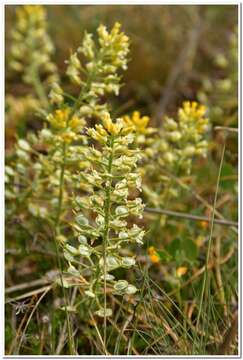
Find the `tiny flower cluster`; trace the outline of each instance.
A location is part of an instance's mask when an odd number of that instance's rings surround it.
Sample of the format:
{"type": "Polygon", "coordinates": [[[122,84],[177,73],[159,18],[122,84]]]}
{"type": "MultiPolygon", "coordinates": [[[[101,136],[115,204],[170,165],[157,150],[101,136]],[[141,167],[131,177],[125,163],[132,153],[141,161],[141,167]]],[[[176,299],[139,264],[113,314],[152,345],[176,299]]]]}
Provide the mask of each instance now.
{"type": "Polygon", "coordinates": [[[155,246],[150,246],[148,249],[148,253],[150,260],[153,264],[156,264],[160,262],[160,257],[155,248],[153,247],[155,246]]]}
{"type": "Polygon", "coordinates": [[[144,152],[144,156],[152,156],[153,152],[151,145],[153,142],[153,138],[150,136],[156,133],[156,129],[148,126],[150,121],[150,117],[146,116],[141,116],[140,112],[139,111],[135,111],[130,115],[125,115],[123,118],[124,123],[128,126],[134,129],[134,131],[136,135],[135,141],[138,146],[143,148],[144,152]]]}
{"type": "MultiPolygon", "coordinates": [[[[48,156],[44,157],[42,156],[40,162],[44,173],[51,172],[51,184],[58,189],[60,179],[60,175],[63,171],[64,185],[65,190],[67,184],[71,192],[74,186],[71,182],[72,174],[88,166],[88,162],[83,155],[86,138],[84,131],[84,127],[89,116],[101,114],[107,107],[107,101],[104,105],[99,103],[103,95],[109,93],[108,88],[105,88],[104,93],[99,91],[94,94],[92,91],[96,87],[98,78],[105,83],[113,80],[110,76],[112,72],[115,79],[120,79],[116,72],[121,68],[125,68],[126,58],[128,50],[128,38],[120,31],[120,25],[116,24],[111,31],[105,44],[102,41],[102,35],[99,36],[99,47],[94,44],[95,48],[92,60],[97,66],[94,72],[87,63],[82,65],[77,54],[83,53],[87,61],[91,61],[90,55],[84,51],[88,49],[87,38],[92,38],[91,34],[85,34],[82,46],[66,60],[67,66],[66,73],[71,82],[79,89],[79,96],[75,99],[73,104],[66,105],[66,101],[64,91],[58,82],[53,82],[49,96],[50,101],[54,109],[45,117],[50,127],[44,127],[40,132],[39,140],[47,147],[48,156]],[[120,63],[118,57],[123,60],[120,63]],[[90,112],[91,106],[93,110],[90,112]]],[[[66,191],[63,192],[65,198],[69,198],[66,191]]],[[[81,187],[86,188],[85,182],[81,187]]],[[[100,26],[97,31],[100,34],[100,26]]]]}
{"type": "Polygon", "coordinates": [[[56,65],[51,60],[51,56],[54,52],[54,47],[46,31],[47,29],[46,12],[43,6],[39,5],[25,5],[17,8],[16,13],[16,24],[12,32],[11,60],[10,65],[12,69],[23,74],[23,80],[27,83],[33,85],[33,82],[36,81],[36,77],[44,76],[47,83],[49,84],[57,80],[56,65]]]}
{"type": "Polygon", "coordinates": [[[6,166],[5,171],[6,200],[10,202],[8,209],[7,215],[10,216],[17,215],[19,211],[25,219],[25,226],[31,228],[27,220],[31,215],[36,217],[43,218],[47,215],[47,208],[41,204],[35,201],[43,190],[39,183],[40,170],[37,163],[33,164],[33,155],[34,153],[32,149],[34,138],[29,135],[29,139],[20,139],[17,141],[15,155],[11,162],[6,166]]]}
{"type": "MultiPolygon", "coordinates": [[[[98,47],[93,39],[92,34],[86,33],[85,34],[82,46],[77,51],[86,57],[87,61],[85,65],[85,69],[88,73],[91,72],[97,75],[98,81],[94,82],[89,94],[92,98],[109,93],[119,94],[120,85],[120,77],[117,73],[119,69],[127,70],[127,57],[129,50],[129,38],[122,32],[120,32],[121,25],[117,22],[109,33],[104,25],[100,25],[97,30],[98,38],[98,47]]],[[[74,67],[79,71],[79,65],[77,62],[74,67]]]]}
{"type": "MultiPolygon", "coordinates": [[[[97,69],[95,73],[89,68],[88,63],[84,66],[85,71],[83,80],[75,82],[80,93],[77,99],[73,99],[73,103],[66,104],[66,94],[60,85],[57,77],[52,79],[52,84],[48,99],[45,95],[45,89],[43,81],[47,72],[46,65],[51,71],[50,58],[53,48],[46,33],[46,16],[45,7],[32,5],[17,7],[16,25],[13,34],[13,49],[12,56],[13,66],[31,79],[39,99],[30,104],[46,121],[37,135],[31,134],[33,142],[30,142],[31,151],[24,153],[20,148],[16,149],[16,155],[11,164],[11,168],[17,177],[18,187],[14,186],[14,177],[7,177],[8,183],[8,199],[10,200],[21,194],[27,200],[21,205],[26,204],[25,212],[29,219],[29,213],[35,216],[45,217],[47,207],[50,212],[49,220],[55,222],[59,212],[60,185],[63,181],[60,216],[63,220],[68,210],[68,200],[77,184],[71,180],[74,173],[88,167],[88,162],[83,155],[86,138],[84,131],[86,120],[89,116],[91,107],[98,114],[108,107],[107,103],[99,104],[103,95],[99,91],[93,98],[92,91],[99,78],[105,83],[119,78],[117,71],[124,68],[127,61],[126,56],[128,52],[128,39],[123,33],[119,31],[120,27],[117,23],[108,35],[107,43],[101,42],[104,35],[100,35],[99,45],[95,45],[95,51],[93,59],[87,57],[87,61],[97,62],[97,69]],[[18,54],[16,49],[23,47],[23,52],[18,54]],[[102,63],[97,59],[103,59],[102,63]],[[41,102],[44,96],[45,101],[41,102]],[[29,181],[31,178],[34,182],[29,181]]],[[[83,68],[79,61],[76,53],[71,55],[68,61],[67,74],[72,81],[74,68],[79,75],[83,68]]],[[[85,35],[84,41],[78,53],[82,53],[81,48],[87,49],[87,35],[85,35]]],[[[13,203],[11,207],[12,214],[16,208],[13,203]]],[[[84,182],[83,189],[88,186],[84,182]]],[[[106,88],[105,95],[109,92],[106,88]]]]}
{"type": "Polygon", "coordinates": [[[160,141],[157,145],[160,153],[160,164],[171,169],[176,168],[189,175],[191,171],[192,160],[194,156],[206,156],[208,145],[207,141],[204,138],[204,134],[209,130],[209,120],[205,117],[206,111],[205,107],[195,102],[184,102],[182,107],[178,111],[178,119],[177,123],[173,118],[166,117],[163,124],[160,141]]]}
{"type": "MultiPolygon", "coordinates": [[[[110,94],[118,95],[121,85],[120,83],[121,77],[117,72],[121,69],[125,70],[127,67],[127,57],[129,50],[129,42],[128,38],[124,33],[120,31],[120,24],[117,22],[109,33],[104,25],[100,25],[97,30],[98,38],[98,45],[94,40],[92,34],[85,33],[82,45],[70,57],[66,63],[68,64],[66,73],[72,83],[81,87],[82,91],[80,98],[82,102],[80,109],[81,116],[90,117],[100,117],[107,109],[107,103],[100,104],[100,98],[110,94]],[[80,55],[84,56],[85,61],[82,60],[80,55]]],[[[50,96],[52,102],[59,104],[63,101],[62,90],[58,84],[54,84],[50,96]]]]}
{"type": "Polygon", "coordinates": [[[52,132],[47,129],[43,129],[41,133],[43,137],[47,140],[55,134],[55,141],[64,142],[69,144],[73,142],[73,141],[82,140],[83,136],[80,134],[86,122],[83,118],[81,118],[75,114],[72,114],[72,110],[69,106],[64,108],[55,110],[54,113],[50,113],[47,117],[47,119],[51,126],[52,132]]]}
{"type": "Polygon", "coordinates": [[[216,74],[220,73],[220,78],[218,77],[214,79],[206,77],[207,76],[202,77],[202,85],[198,92],[197,96],[200,102],[206,105],[209,109],[209,113],[211,121],[216,124],[223,124],[229,126],[236,126],[238,118],[238,96],[237,92],[238,86],[238,39],[237,28],[235,28],[230,37],[228,47],[229,51],[225,54],[222,52],[218,52],[214,58],[214,65],[219,70],[214,73],[216,74]]]}
{"type": "Polygon", "coordinates": [[[161,206],[172,197],[175,197],[179,194],[177,188],[170,176],[187,175],[191,173],[193,158],[201,156],[206,157],[208,146],[208,141],[204,138],[209,129],[209,121],[206,116],[206,108],[195,102],[184,102],[182,107],[178,111],[177,121],[172,118],[166,117],[163,123],[162,128],[152,146],[154,154],[154,161],[150,161],[145,167],[140,170],[145,180],[143,187],[144,193],[149,201],[156,206],[161,206]]]}
{"type": "Polygon", "coordinates": [[[129,268],[135,265],[136,261],[134,256],[124,256],[121,249],[127,244],[142,244],[144,231],[135,224],[129,226],[127,220],[137,216],[141,218],[144,206],[140,197],[135,196],[131,197],[130,188],[141,192],[141,180],[136,169],[136,164],[140,157],[137,149],[130,149],[134,139],[133,129],[127,126],[122,119],[117,119],[115,123],[111,119],[109,113],[105,113],[101,124],[87,130],[88,137],[100,145],[96,148],[90,145],[87,149],[85,156],[90,165],[85,171],[79,173],[77,181],[86,182],[89,196],[78,196],[74,199],[76,218],[73,226],[78,238],[78,247],[64,242],[64,255],[69,264],[68,272],[77,277],[85,277],[85,296],[95,299],[98,308],[97,315],[102,316],[112,313],[110,308],[105,311],[99,299],[104,295],[104,287],[109,287],[114,294],[123,295],[131,295],[137,291],[136,287],[124,280],[117,280],[111,272],[120,267],[129,268]],[[91,210],[95,217],[93,221],[89,215],[91,210]],[[79,262],[80,256],[83,261],[79,262]]]}

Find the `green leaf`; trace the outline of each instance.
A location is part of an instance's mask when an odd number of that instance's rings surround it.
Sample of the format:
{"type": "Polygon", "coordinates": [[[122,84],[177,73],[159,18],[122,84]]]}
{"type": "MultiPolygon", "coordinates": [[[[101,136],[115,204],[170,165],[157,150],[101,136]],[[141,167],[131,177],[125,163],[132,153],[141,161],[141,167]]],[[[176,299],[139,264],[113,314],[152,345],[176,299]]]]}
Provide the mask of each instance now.
{"type": "Polygon", "coordinates": [[[166,249],[170,255],[174,258],[175,258],[177,253],[181,251],[181,246],[180,239],[175,239],[167,245],[166,249]]]}
{"type": "Polygon", "coordinates": [[[172,256],[165,250],[156,250],[156,251],[159,256],[161,261],[164,262],[169,262],[172,258],[172,256]]]}
{"type": "Polygon", "coordinates": [[[196,259],[198,255],[198,249],[196,245],[190,238],[186,237],[179,239],[178,238],[174,239],[171,243],[167,245],[166,249],[173,259],[178,261],[181,262],[187,260],[192,261],[196,260],[196,259]]]}
{"type": "Polygon", "coordinates": [[[184,238],[181,242],[182,251],[184,251],[185,255],[185,256],[187,259],[192,261],[196,259],[198,255],[198,248],[196,244],[190,239],[188,238],[184,238]]]}
{"type": "Polygon", "coordinates": [[[221,173],[220,184],[221,188],[225,189],[226,190],[231,190],[235,183],[236,183],[236,179],[232,178],[226,178],[229,177],[236,176],[237,174],[237,169],[234,168],[231,164],[227,163],[223,164],[221,173]]]}

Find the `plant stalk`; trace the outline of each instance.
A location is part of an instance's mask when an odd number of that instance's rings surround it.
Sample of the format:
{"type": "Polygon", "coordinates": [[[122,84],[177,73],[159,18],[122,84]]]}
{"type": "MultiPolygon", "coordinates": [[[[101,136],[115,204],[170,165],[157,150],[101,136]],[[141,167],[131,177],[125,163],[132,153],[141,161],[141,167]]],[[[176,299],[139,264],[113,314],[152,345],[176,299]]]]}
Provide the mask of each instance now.
{"type": "MultiPolygon", "coordinates": [[[[102,248],[104,264],[104,337],[103,341],[105,350],[106,348],[106,330],[107,326],[106,311],[107,302],[106,295],[106,276],[107,272],[106,255],[107,244],[109,241],[109,231],[110,215],[110,211],[111,203],[110,205],[111,184],[111,179],[108,180],[108,185],[105,190],[106,199],[105,200],[105,222],[103,240],[103,246],[102,248]]],[[[107,169],[109,175],[110,173],[111,175],[112,171],[113,153],[114,139],[115,138],[111,137],[110,145],[111,151],[109,158],[108,166],[107,169]]]]}

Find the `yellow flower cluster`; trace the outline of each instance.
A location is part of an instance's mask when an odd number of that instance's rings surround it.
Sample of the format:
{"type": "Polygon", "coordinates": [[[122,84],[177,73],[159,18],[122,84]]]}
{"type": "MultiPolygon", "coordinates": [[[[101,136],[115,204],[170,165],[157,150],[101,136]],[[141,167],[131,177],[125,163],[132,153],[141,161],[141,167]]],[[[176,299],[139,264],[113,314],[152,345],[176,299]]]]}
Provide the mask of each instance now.
{"type": "Polygon", "coordinates": [[[24,32],[28,30],[31,24],[34,27],[39,26],[39,28],[42,28],[46,26],[46,13],[44,8],[40,5],[26,5],[19,7],[16,9],[17,21],[17,27],[20,31],[24,32]]]}
{"type": "Polygon", "coordinates": [[[182,170],[186,173],[189,174],[191,170],[192,160],[193,156],[205,156],[207,151],[208,143],[203,137],[209,127],[209,120],[205,117],[206,113],[206,107],[194,102],[187,102],[189,101],[183,103],[182,107],[178,111],[178,121],[167,117],[164,120],[160,138],[156,145],[158,147],[160,155],[160,162],[162,166],[167,166],[172,170],[175,166],[178,170],[182,170]]]}
{"type": "MultiPolygon", "coordinates": [[[[156,206],[162,206],[172,198],[178,196],[178,189],[172,178],[178,176],[189,175],[191,172],[193,158],[200,156],[206,156],[208,147],[208,142],[205,137],[206,133],[209,128],[209,120],[206,116],[206,107],[197,103],[188,101],[183,103],[181,108],[178,110],[177,119],[165,117],[163,123],[162,128],[151,147],[153,155],[152,159],[143,167],[142,172],[145,180],[143,186],[143,190],[149,202],[156,206]]],[[[162,216],[160,220],[164,221],[162,216]]]]}
{"type": "Polygon", "coordinates": [[[154,129],[147,126],[150,120],[151,119],[147,116],[141,116],[140,112],[136,111],[134,111],[131,116],[127,115],[126,114],[123,118],[124,123],[128,126],[133,127],[136,133],[146,135],[154,131],[154,129]]]}
{"type": "Polygon", "coordinates": [[[59,134],[63,140],[67,143],[71,143],[73,140],[77,140],[78,138],[78,134],[83,128],[85,124],[85,120],[77,116],[76,114],[72,115],[71,112],[71,108],[67,107],[65,108],[56,110],[52,113],[47,116],[47,119],[54,130],[61,131],[59,134]]]}
{"type": "Polygon", "coordinates": [[[211,121],[216,124],[224,124],[224,126],[237,126],[238,116],[238,95],[237,91],[238,87],[238,33],[237,27],[235,27],[229,38],[229,42],[227,47],[228,51],[224,53],[220,52],[215,54],[214,65],[219,69],[220,77],[218,77],[217,72],[215,72],[217,77],[213,78],[206,77],[202,77],[202,84],[197,95],[199,101],[207,105],[209,109],[211,121]]]}
{"type": "Polygon", "coordinates": [[[90,297],[96,300],[94,303],[98,309],[95,314],[102,317],[112,315],[112,310],[103,305],[103,299],[106,303],[105,286],[111,289],[114,295],[134,295],[138,290],[135,286],[122,279],[116,280],[115,275],[109,272],[119,268],[129,269],[136,265],[135,256],[125,256],[122,249],[129,243],[141,245],[145,231],[134,223],[134,217],[142,218],[144,206],[141,199],[137,194],[141,189],[141,180],[137,170],[137,163],[140,158],[139,151],[133,143],[133,128],[126,126],[122,119],[112,120],[108,112],[102,118],[103,124],[96,125],[95,129],[91,128],[87,130],[87,137],[91,144],[86,147],[83,154],[88,163],[79,173],[77,177],[77,189],[79,190],[81,181],[86,182],[86,187],[80,196],[76,196],[74,200],[74,209],[76,213],[74,230],[77,234],[77,245],[64,244],[64,256],[70,265],[67,272],[79,278],[83,276],[86,281],[86,288],[84,292],[88,301],[90,297]],[[75,256],[82,256],[82,262],[78,268],[75,256]],[[91,220],[90,212],[96,214],[95,221],[91,220]],[[101,239],[103,246],[98,246],[101,239]]]}
{"type": "Polygon", "coordinates": [[[206,107],[203,105],[198,104],[196,101],[191,102],[189,101],[185,101],[184,103],[183,101],[183,106],[180,110],[179,108],[179,114],[180,114],[186,118],[189,116],[190,116],[195,119],[193,120],[198,120],[203,116],[204,116],[206,111],[206,107]]]}
{"type": "Polygon", "coordinates": [[[52,115],[52,113],[47,116],[47,119],[50,123],[53,128],[60,129],[64,128],[68,125],[67,124],[69,118],[70,108],[63,108],[65,109],[61,109],[55,110],[55,111],[52,115]]]}
{"type": "Polygon", "coordinates": [[[64,100],[62,87],[61,89],[60,85],[56,82],[55,81],[52,85],[51,90],[49,94],[49,96],[51,104],[55,104],[60,105],[64,100]]]}
{"type": "MultiPolygon", "coordinates": [[[[92,117],[99,118],[108,111],[108,103],[100,103],[100,98],[112,93],[118,96],[121,85],[121,76],[117,73],[122,69],[126,69],[127,65],[127,57],[129,50],[129,39],[120,29],[121,25],[116,22],[110,32],[101,24],[97,30],[98,37],[97,42],[93,40],[93,35],[86,32],[83,39],[82,44],[70,57],[66,62],[67,66],[66,74],[72,83],[80,87],[79,106],[80,115],[87,119],[92,117]]],[[[58,83],[54,82],[49,96],[52,104],[60,105],[64,101],[63,91],[58,83]]]]}
{"type": "Polygon", "coordinates": [[[149,158],[153,156],[154,152],[151,146],[152,143],[153,145],[154,140],[152,135],[156,133],[157,129],[148,126],[150,121],[150,117],[146,116],[141,116],[140,112],[139,111],[135,111],[130,115],[125,115],[122,119],[124,123],[127,127],[132,128],[135,134],[135,142],[142,150],[143,148],[143,156],[144,158],[148,157],[149,158]]]}
{"type": "Polygon", "coordinates": [[[188,270],[189,269],[185,266],[181,266],[176,269],[176,274],[178,278],[179,276],[179,278],[186,274],[188,270]]]}
{"type": "Polygon", "coordinates": [[[81,85],[81,80],[80,76],[81,64],[79,60],[76,52],[72,54],[71,54],[70,58],[66,62],[68,65],[66,73],[69,78],[70,78],[71,82],[75,84],[76,85],[81,85]]]}
{"type": "Polygon", "coordinates": [[[208,128],[208,118],[205,117],[206,113],[206,107],[203,105],[201,105],[194,101],[192,102],[186,101],[185,103],[184,101],[182,108],[180,108],[178,112],[179,122],[181,123],[181,127],[183,130],[183,123],[195,123],[195,131],[197,131],[199,135],[200,134],[204,133],[208,128]]]}
{"type": "Polygon", "coordinates": [[[129,44],[129,38],[122,32],[120,32],[121,25],[117,21],[109,34],[104,24],[99,26],[97,31],[99,36],[99,41],[100,45],[104,50],[107,49],[106,51],[112,58],[112,65],[116,68],[120,67],[125,70],[127,67],[127,61],[126,57],[128,53],[129,49],[128,50],[129,44]]]}
{"type": "Polygon", "coordinates": [[[92,73],[93,79],[97,76],[99,80],[93,81],[89,90],[88,96],[92,102],[97,96],[102,96],[106,93],[115,93],[115,95],[119,95],[120,83],[119,85],[120,78],[117,73],[120,68],[124,70],[127,68],[127,56],[129,49],[129,41],[127,36],[122,32],[120,30],[121,24],[116,23],[109,33],[104,25],[100,25],[97,30],[99,46],[96,44],[92,38],[92,34],[85,33],[84,39],[81,47],[78,48],[77,52],[73,53],[67,62],[68,66],[66,74],[74,84],[78,85],[85,84],[85,77],[83,80],[81,74],[83,65],[84,73],[87,74],[92,73]],[[78,53],[82,53],[88,61],[82,65],[78,57],[78,53]]]}
{"type": "Polygon", "coordinates": [[[36,76],[45,75],[47,83],[50,83],[57,80],[56,66],[50,59],[50,58],[54,51],[53,45],[46,31],[47,29],[46,12],[44,7],[40,5],[23,5],[16,8],[16,24],[12,32],[12,45],[10,51],[10,67],[14,70],[23,73],[23,80],[31,85],[35,80],[36,76]]]}
{"type": "Polygon", "coordinates": [[[156,264],[160,262],[160,258],[159,255],[154,247],[155,246],[152,246],[148,248],[148,251],[149,257],[152,263],[156,264]]]}
{"type": "Polygon", "coordinates": [[[103,114],[102,119],[102,124],[95,125],[95,129],[93,128],[89,128],[88,131],[88,135],[92,137],[95,140],[100,142],[101,143],[105,143],[110,135],[116,136],[119,135],[129,135],[133,139],[132,133],[134,129],[130,126],[127,126],[123,121],[123,119],[119,118],[114,123],[112,120],[109,113],[107,112],[103,114]]]}

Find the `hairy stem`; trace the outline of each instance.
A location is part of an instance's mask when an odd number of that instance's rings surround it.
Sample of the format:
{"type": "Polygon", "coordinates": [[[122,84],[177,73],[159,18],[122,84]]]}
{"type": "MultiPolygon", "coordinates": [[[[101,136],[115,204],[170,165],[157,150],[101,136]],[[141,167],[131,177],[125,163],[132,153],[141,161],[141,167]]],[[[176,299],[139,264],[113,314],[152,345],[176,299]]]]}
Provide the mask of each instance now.
{"type": "MultiPolygon", "coordinates": [[[[107,271],[106,256],[106,252],[107,244],[109,241],[109,232],[110,214],[111,200],[110,202],[111,188],[111,182],[112,182],[111,178],[109,178],[107,186],[105,190],[105,222],[103,240],[103,246],[102,248],[104,264],[104,339],[103,339],[105,350],[106,348],[106,327],[107,323],[106,318],[106,302],[107,304],[106,297],[106,275],[107,271]]],[[[110,173],[111,175],[112,171],[113,153],[114,139],[115,138],[111,137],[110,144],[111,153],[110,154],[107,169],[109,175],[110,173]]]]}
{"type": "Polygon", "coordinates": [[[70,322],[69,315],[67,309],[67,299],[64,287],[63,280],[63,275],[62,277],[63,271],[62,264],[59,250],[59,246],[57,241],[57,237],[60,233],[60,220],[61,216],[63,199],[64,183],[64,179],[66,160],[67,147],[66,143],[63,143],[62,152],[62,157],[63,161],[62,163],[60,176],[59,187],[58,208],[55,223],[55,237],[54,235],[55,242],[56,256],[59,270],[61,285],[64,301],[65,314],[66,316],[68,332],[68,336],[69,350],[72,355],[74,355],[75,354],[74,345],[72,337],[71,323],[70,322]]]}
{"type": "MultiPolygon", "coordinates": [[[[63,275],[62,277],[63,271],[62,264],[59,249],[59,245],[57,242],[57,236],[60,235],[60,224],[61,216],[63,205],[64,179],[66,164],[67,151],[68,149],[67,144],[63,141],[62,150],[62,161],[59,182],[59,188],[58,205],[56,218],[55,223],[55,240],[56,256],[59,270],[60,274],[60,278],[63,295],[65,304],[64,303],[67,324],[68,330],[68,334],[69,350],[71,354],[75,354],[75,349],[72,337],[71,323],[70,322],[69,315],[67,309],[67,299],[63,282],[63,275]]],[[[78,109],[83,99],[85,93],[87,89],[82,88],[76,102],[75,102],[67,120],[66,126],[68,126],[69,121],[78,109]]],[[[90,82],[92,80],[89,80],[89,84],[90,82]]]]}

